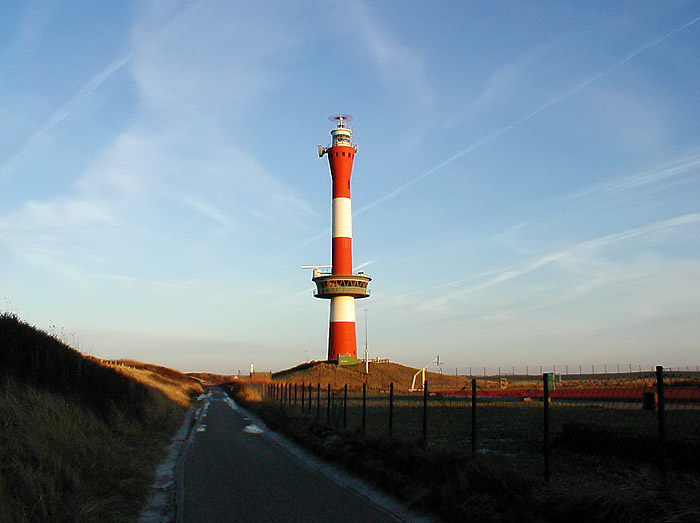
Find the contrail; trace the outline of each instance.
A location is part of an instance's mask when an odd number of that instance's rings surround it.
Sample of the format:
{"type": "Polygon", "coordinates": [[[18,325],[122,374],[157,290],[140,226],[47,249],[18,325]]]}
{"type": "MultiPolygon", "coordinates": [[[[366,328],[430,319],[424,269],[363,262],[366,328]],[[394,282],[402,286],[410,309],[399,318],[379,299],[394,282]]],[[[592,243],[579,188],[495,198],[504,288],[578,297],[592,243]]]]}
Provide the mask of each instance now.
{"type": "Polygon", "coordinates": [[[526,265],[499,273],[494,277],[465,290],[468,292],[484,289],[513,279],[572,255],[620,242],[634,237],[659,231],[670,228],[674,228],[700,223],[700,213],[692,213],[652,223],[646,225],[574,244],[564,249],[543,255],[526,265]]]}
{"type": "MultiPolygon", "coordinates": [[[[133,59],[138,54],[139,48],[117,58],[80,88],[78,92],[66,103],[57,109],[45,124],[34,133],[24,144],[19,151],[0,168],[0,180],[5,178],[7,174],[37,141],[67,117],[83,103],[97,89],[113,75],[133,59]]],[[[154,40],[184,19],[203,4],[207,0],[200,0],[183,11],[157,31],[149,38],[141,44],[140,48],[154,40]]]]}
{"type": "Polygon", "coordinates": [[[57,110],[54,113],[44,125],[29,138],[18,152],[9,160],[5,163],[0,171],[0,179],[4,177],[35,143],[54,127],[66,118],[78,107],[101,85],[110,77],[133,58],[134,52],[125,55],[109,64],[105,69],[92,78],[66,103],[57,110]]]}
{"type": "Polygon", "coordinates": [[[651,223],[646,225],[573,244],[563,249],[544,254],[520,266],[509,269],[491,271],[421,289],[401,295],[388,297],[374,303],[380,303],[403,298],[448,287],[456,286],[471,281],[480,279],[488,276],[489,278],[479,283],[455,291],[460,294],[482,290],[514,279],[573,255],[618,243],[631,238],[672,228],[676,228],[700,223],[700,213],[691,213],[651,223]]]}
{"type": "Polygon", "coordinates": [[[568,91],[544,103],[528,114],[493,132],[450,157],[446,160],[375,201],[357,210],[354,214],[359,214],[366,211],[387,200],[391,199],[418,182],[453,162],[464,155],[494,140],[515,127],[531,119],[538,114],[553,105],[565,100],[584,89],[593,83],[615,72],[636,56],[645,51],[672,37],[700,20],[700,16],[676,29],[628,54],[606,70],[579,84],[568,91]]]}
{"type": "MultiPolygon", "coordinates": [[[[470,145],[439,164],[395,189],[391,192],[371,203],[354,211],[352,215],[358,215],[373,208],[382,203],[393,198],[415,184],[472,151],[494,140],[515,127],[531,119],[538,114],[551,106],[567,99],[597,81],[609,75],[622,67],[634,57],[668,39],[692,25],[700,21],[700,17],[698,17],[652,42],[639,48],[625,56],[608,69],[581,83],[559,96],[544,103],[528,114],[501,128],[491,133],[470,145]]],[[[322,233],[307,239],[288,251],[293,252],[310,243],[325,236],[329,229],[322,233]]]]}

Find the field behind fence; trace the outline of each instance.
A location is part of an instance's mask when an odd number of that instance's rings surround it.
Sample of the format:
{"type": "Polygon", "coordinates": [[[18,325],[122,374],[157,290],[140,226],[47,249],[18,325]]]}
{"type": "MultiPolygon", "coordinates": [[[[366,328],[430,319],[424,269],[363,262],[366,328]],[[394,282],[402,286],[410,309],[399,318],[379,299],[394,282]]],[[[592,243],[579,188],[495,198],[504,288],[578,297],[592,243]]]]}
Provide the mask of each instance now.
{"type": "Polygon", "coordinates": [[[669,473],[698,475],[700,471],[700,374],[692,371],[671,371],[658,367],[656,372],[586,376],[547,373],[514,383],[502,383],[503,388],[486,388],[486,383],[476,378],[469,378],[470,387],[454,390],[441,390],[428,382],[417,392],[399,391],[391,384],[388,390],[332,386],[328,383],[257,383],[261,400],[281,405],[290,414],[313,418],[331,428],[361,432],[367,435],[419,442],[429,448],[463,449],[477,459],[517,468],[520,473],[539,477],[547,481],[603,475],[608,478],[642,474],[657,474],[661,480],[669,473]]]}

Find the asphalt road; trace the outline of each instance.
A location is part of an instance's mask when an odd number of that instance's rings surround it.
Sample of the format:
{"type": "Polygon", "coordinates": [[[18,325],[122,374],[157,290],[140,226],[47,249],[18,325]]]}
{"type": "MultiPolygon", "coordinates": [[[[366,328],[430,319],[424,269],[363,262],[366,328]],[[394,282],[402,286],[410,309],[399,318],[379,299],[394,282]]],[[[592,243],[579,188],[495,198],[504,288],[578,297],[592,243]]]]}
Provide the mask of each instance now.
{"type": "Polygon", "coordinates": [[[206,399],[188,447],[179,490],[178,522],[186,523],[229,522],[288,522],[379,523],[403,521],[419,521],[394,503],[357,481],[333,470],[328,474],[328,467],[309,457],[267,429],[260,422],[238,407],[219,389],[213,388],[206,399]]]}

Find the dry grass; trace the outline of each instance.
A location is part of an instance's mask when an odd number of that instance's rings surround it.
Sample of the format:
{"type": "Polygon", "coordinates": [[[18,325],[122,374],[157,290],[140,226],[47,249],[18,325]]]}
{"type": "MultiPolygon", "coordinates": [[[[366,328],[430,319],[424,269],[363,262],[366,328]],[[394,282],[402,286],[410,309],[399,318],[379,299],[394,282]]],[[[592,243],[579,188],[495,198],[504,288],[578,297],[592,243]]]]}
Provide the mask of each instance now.
{"type": "Polygon", "coordinates": [[[150,420],[147,424],[115,411],[108,424],[89,409],[57,394],[22,385],[11,379],[5,379],[0,386],[0,465],[2,469],[2,482],[0,486],[0,520],[16,522],[27,521],[60,521],[95,522],[126,521],[135,518],[142,503],[155,466],[162,456],[164,446],[182,415],[182,409],[161,409],[151,405],[146,412],[150,420]]]}
{"type": "MultiPolygon", "coordinates": [[[[330,383],[334,389],[342,387],[347,383],[350,389],[355,390],[361,389],[363,384],[367,383],[369,389],[376,390],[389,390],[390,383],[394,383],[397,390],[408,390],[418,369],[394,363],[370,363],[370,374],[365,374],[365,364],[349,366],[339,366],[335,364],[323,362],[314,362],[300,365],[285,371],[273,374],[273,382],[280,383],[330,383]]],[[[460,390],[471,386],[468,377],[437,373],[426,371],[426,378],[435,388],[460,390]]]]}
{"type": "Polygon", "coordinates": [[[135,381],[162,392],[172,401],[182,406],[189,406],[191,402],[192,397],[202,393],[203,389],[201,384],[185,375],[169,369],[164,369],[169,372],[164,372],[162,367],[156,367],[131,361],[128,365],[124,363],[118,363],[104,362],[105,365],[130,378],[135,381]]]}
{"type": "Polygon", "coordinates": [[[13,315],[0,315],[0,522],[122,522],[135,520],[147,493],[156,466],[163,456],[171,435],[180,424],[191,394],[201,391],[200,385],[174,371],[147,365],[129,372],[118,372],[94,358],[87,358],[58,340],[22,322],[13,315]]]}

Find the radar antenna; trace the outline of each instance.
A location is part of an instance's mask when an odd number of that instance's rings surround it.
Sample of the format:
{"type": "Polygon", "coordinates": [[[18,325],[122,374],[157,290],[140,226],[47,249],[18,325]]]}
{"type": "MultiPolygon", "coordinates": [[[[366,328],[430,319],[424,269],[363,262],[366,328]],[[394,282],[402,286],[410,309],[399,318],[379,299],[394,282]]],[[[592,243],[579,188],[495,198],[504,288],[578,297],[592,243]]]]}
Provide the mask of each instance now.
{"type": "Polygon", "coordinates": [[[337,114],[336,115],[332,115],[328,117],[329,120],[338,122],[337,127],[341,128],[345,127],[345,122],[350,122],[353,118],[351,115],[337,114]]]}

